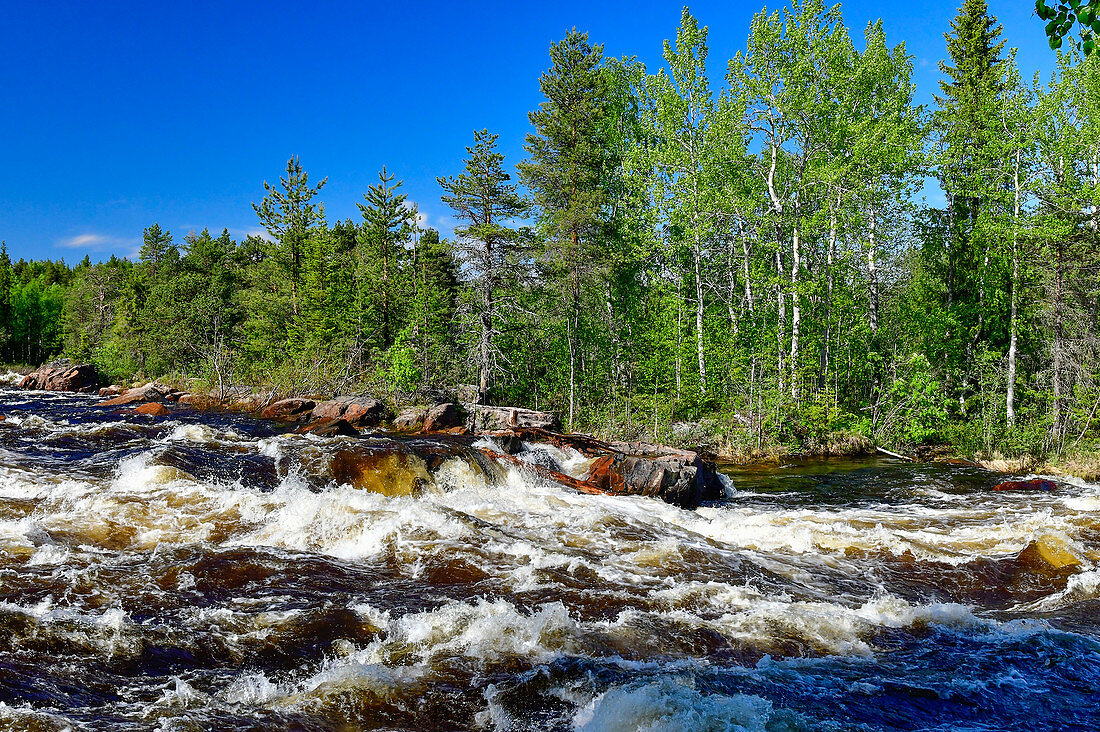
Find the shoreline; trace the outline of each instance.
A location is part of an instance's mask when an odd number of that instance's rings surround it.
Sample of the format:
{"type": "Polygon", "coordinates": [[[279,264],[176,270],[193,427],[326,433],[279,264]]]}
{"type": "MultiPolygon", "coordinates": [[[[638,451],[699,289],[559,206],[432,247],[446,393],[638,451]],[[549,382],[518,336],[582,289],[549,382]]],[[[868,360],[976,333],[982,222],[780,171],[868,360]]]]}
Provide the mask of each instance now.
{"type": "MultiPolygon", "coordinates": [[[[976,467],[998,474],[1017,476],[1033,474],[1100,482],[1100,454],[1077,452],[1054,459],[1031,456],[1008,458],[998,455],[990,457],[959,453],[946,444],[918,446],[911,455],[882,448],[868,437],[845,432],[828,433],[817,445],[808,449],[788,450],[784,446],[745,450],[729,442],[729,434],[707,435],[719,439],[719,445],[706,444],[706,440],[637,441],[672,450],[691,451],[716,464],[726,466],[777,466],[789,461],[832,460],[880,455],[922,463],[950,463],[976,467]]],[[[367,394],[304,394],[287,397],[274,391],[245,386],[229,387],[229,396],[221,397],[205,384],[168,378],[135,383],[128,387],[116,384],[89,392],[109,398],[135,390],[156,387],[167,390],[164,401],[169,405],[178,403],[198,412],[222,410],[288,424],[288,419],[264,415],[264,410],[283,401],[302,400],[322,404],[343,400],[368,399],[383,402],[367,394]]],[[[456,404],[460,409],[471,405],[461,402],[441,402],[430,400],[393,400],[385,405],[391,416],[371,428],[389,424],[384,433],[400,435],[440,433],[394,423],[409,411],[426,411],[447,403],[456,404]]],[[[596,434],[580,432],[566,433],[558,427],[553,433],[609,442],[631,442],[631,434],[602,430],[596,434]]],[[[16,388],[15,374],[22,377],[49,367],[45,365],[36,369],[10,369],[4,383],[16,388]]],[[[545,414],[518,407],[493,407],[497,409],[545,414]]],[[[462,426],[452,425],[446,429],[453,435],[462,426]]],[[[312,423],[300,423],[299,431],[306,430],[312,423]]],[[[473,436],[487,430],[467,430],[473,436]]]]}

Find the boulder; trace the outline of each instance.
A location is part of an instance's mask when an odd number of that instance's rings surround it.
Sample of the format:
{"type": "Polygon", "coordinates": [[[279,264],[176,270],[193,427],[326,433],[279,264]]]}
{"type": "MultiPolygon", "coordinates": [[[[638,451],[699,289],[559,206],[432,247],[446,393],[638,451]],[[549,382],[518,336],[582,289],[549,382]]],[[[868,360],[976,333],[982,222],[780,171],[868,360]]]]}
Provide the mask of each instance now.
{"type": "Polygon", "coordinates": [[[170,413],[167,407],[158,402],[148,402],[139,405],[134,409],[134,413],[150,416],[161,417],[168,416],[170,413]]]}
{"type": "Polygon", "coordinates": [[[559,418],[551,413],[513,407],[498,407],[475,404],[463,404],[468,414],[467,425],[473,433],[480,432],[521,428],[532,428],[553,431],[560,431],[561,425],[559,418]]]}
{"type": "Polygon", "coordinates": [[[413,407],[404,409],[393,419],[392,423],[393,427],[399,430],[416,430],[420,428],[424,421],[428,411],[422,407],[413,407]]]}
{"type": "Polygon", "coordinates": [[[1029,543],[1020,553],[1017,558],[1021,563],[1034,569],[1043,570],[1053,569],[1058,570],[1075,567],[1082,563],[1080,558],[1060,538],[1050,535],[1044,535],[1029,543]]]}
{"type": "Polygon", "coordinates": [[[292,421],[301,420],[307,418],[317,405],[313,400],[297,398],[290,398],[275,402],[263,409],[260,416],[265,419],[275,419],[292,421]]]}
{"type": "Polygon", "coordinates": [[[343,419],[357,427],[374,427],[392,415],[383,402],[368,396],[345,396],[315,405],[312,409],[311,419],[316,420],[328,420],[343,419]]]}
{"type": "Polygon", "coordinates": [[[18,388],[40,390],[75,392],[95,386],[99,383],[99,377],[94,365],[88,364],[76,365],[63,364],[43,366],[22,378],[18,388]]]}
{"type": "Polygon", "coordinates": [[[170,391],[167,387],[154,383],[151,383],[128,390],[120,395],[102,402],[97,406],[104,407],[123,406],[131,404],[157,402],[164,402],[166,396],[170,391]]]}
{"type": "Polygon", "coordinates": [[[435,405],[428,410],[423,421],[423,432],[433,432],[446,430],[463,425],[463,414],[456,403],[444,403],[435,405]]]}
{"type": "Polygon", "coordinates": [[[725,488],[714,463],[703,459],[699,453],[640,442],[605,442],[586,435],[565,435],[534,428],[518,428],[484,433],[494,438],[507,454],[513,455],[536,473],[547,476],[587,493],[654,496],[684,508],[696,508],[703,502],[721,500],[726,496],[725,488]],[[551,445],[560,449],[572,449],[593,460],[588,473],[583,479],[572,478],[545,466],[534,464],[537,455],[529,453],[525,459],[526,446],[533,443],[551,445]]]}
{"type": "Polygon", "coordinates": [[[180,395],[178,399],[178,403],[192,408],[198,410],[213,409],[221,406],[222,402],[215,397],[207,394],[200,394],[186,393],[180,395]]]}
{"type": "Polygon", "coordinates": [[[1028,480],[1015,480],[1002,482],[994,486],[992,490],[999,491],[1054,491],[1057,487],[1056,483],[1048,479],[1043,479],[1037,478],[1028,480]]]}
{"type": "Polygon", "coordinates": [[[655,496],[673,504],[687,508],[695,508],[703,502],[718,500],[725,497],[725,490],[714,464],[701,458],[698,453],[646,444],[642,450],[636,443],[613,443],[614,452],[596,459],[587,477],[587,481],[613,494],[655,496]],[[621,451],[621,446],[632,445],[629,449],[621,451]]]}
{"type": "Polygon", "coordinates": [[[111,385],[99,389],[98,394],[100,396],[109,398],[121,395],[123,391],[121,387],[117,385],[111,385]]]}
{"type": "Polygon", "coordinates": [[[346,420],[342,419],[325,419],[323,420],[317,420],[295,430],[297,434],[311,434],[323,437],[348,436],[358,436],[359,432],[346,420]]]}

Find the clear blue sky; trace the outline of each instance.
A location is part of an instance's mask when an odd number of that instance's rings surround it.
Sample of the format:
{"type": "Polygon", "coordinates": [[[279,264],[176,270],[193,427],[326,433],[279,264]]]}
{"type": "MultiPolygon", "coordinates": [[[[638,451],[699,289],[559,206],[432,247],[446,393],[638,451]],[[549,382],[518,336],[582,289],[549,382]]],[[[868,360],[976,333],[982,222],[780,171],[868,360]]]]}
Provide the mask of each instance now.
{"type": "MultiPolygon", "coordinates": [[[[311,176],[330,178],[322,194],[329,221],[358,216],[355,204],[383,164],[405,181],[405,190],[435,226],[450,233],[435,177],[458,173],[475,127],[497,132],[510,165],[521,159],[528,112],[539,103],[538,76],[548,65],[548,46],[572,27],[585,30],[613,56],[636,55],[653,70],[659,65],[662,40],[674,36],[682,2],[440,2],[178,3],[65,2],[0,0],[0,145],[0,235],[14,258],[97,258],[135,253],[143,228],[156,220],[179,239],[191,229],[228,227],[236,237],[258,228],[250,203],[263,197],[262,180],[276,180],[290,155],[298,154],[311,176]]],[[[845,21],[857,39],[866,23],[882,16],[890,44],[904,41],[916,60],[918,101],[929,103],[939,77],[937,62],[946,53],[942,35],[961,0],[917,0],[905,3],[857,1],[843,4],[845,21]]],[[[1054,61],[1030,2],[990,0],[991,11],[1003,22],[1008,46],[1017,47],[1024,78],[1039,70],[1048,75],[1054,61]]],[[[750,18],[760,3],[694,2],[690,9],[710,30],[712,75],[719,79],[728,58],[745,45],[750,18]]]]}

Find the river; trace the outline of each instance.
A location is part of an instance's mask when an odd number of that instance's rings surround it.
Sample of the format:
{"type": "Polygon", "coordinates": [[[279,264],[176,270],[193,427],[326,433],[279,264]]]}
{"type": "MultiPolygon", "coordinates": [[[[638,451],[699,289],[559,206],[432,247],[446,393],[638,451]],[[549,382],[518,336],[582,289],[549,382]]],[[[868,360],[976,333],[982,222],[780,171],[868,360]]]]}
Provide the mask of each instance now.
{"type": "MultiPolygon", "coordinates": [[[[1091,730],[1100,728],[1100,534],[1100,485],[1063,481],[1050,493],[993,492],[997,476],[969,467],[876,460],[806,462],[771,468],[728,468],[729,499],[690,512],[650,498],[581,495],[438,439],[403,439],[402,452],[430,456],[373,463],[380,492],[351,488],[332,479],[339,450],[355,450],[355,439],[301,436],[241,415],[179,412],[164,420],[96,409],[97,397],[0,390],[0,646],[0,728],[37,730],[378,729],[425,730],[1091,730]]],[[[581,456],[545,449],[538,458],[576,475],[586,468],[581,456]]]]}

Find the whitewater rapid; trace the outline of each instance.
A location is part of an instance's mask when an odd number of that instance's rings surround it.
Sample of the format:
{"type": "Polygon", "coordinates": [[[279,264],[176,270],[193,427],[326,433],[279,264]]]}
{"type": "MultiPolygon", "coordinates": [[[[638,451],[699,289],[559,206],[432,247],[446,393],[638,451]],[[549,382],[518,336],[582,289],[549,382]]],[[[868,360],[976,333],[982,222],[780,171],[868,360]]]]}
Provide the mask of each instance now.
{"type": "MultiPolygon", "coordinates": [[[[503,463],[472,458],[463,446],[434,447],[440,460],[418,459],[416,443],[398,459],[374,462],[376,492],[332,480],[334,456],[357,448],[355,439],[291,435],[239,416],[182,413],[162,421],[95,409],[95,398],[5,391],[0,398],[0,711],[0,726],[46,729],[577,729],[581,730],[980,729],[1091,729],[1100,719],[1086,700],[1100,691],[1100,646],[1097,629],[1100,486],[1077,482],[1037,495],[991,492],[996,477],[973,469],[876,461],[798,466],[772,471],[732,470],[730,499],[690,512],[650,498],[582,495],[503,463]],[[1033,558],[1036,541],[1056,548],[1073,561],[1058,567],[1033,558]]],[[[550,456],[564,471],[583,476],[584,458],[561,450],[550,456]]]]}

